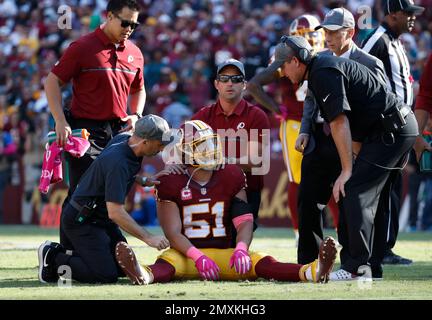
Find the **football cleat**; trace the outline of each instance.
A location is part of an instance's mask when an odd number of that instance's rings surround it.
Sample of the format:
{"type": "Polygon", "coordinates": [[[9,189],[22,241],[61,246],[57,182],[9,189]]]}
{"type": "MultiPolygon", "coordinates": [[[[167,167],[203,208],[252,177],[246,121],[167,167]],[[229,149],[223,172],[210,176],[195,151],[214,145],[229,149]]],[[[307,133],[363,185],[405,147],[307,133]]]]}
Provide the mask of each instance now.
{"type": "Polygon", "coordinates": [[[39,266],[39,270],[38,277],[40,282],[45,283],[51,283],[56,282],[59,278],[57,271],[54,265],[54,260],[56,255],[60,252],[64,251],[62,246],[58,243],[52,242],[47,240],[39,246],[38,253],[39,266]]]}
{"type": "Polygon", "coordinates": [[[329,279],[329,275],[333,268],[337,253],[336,244],[335,240],[331,237],[327,237],[320,243],[319,254],[319,258],[313,262],[305,265],[301,267],[300,272],[300,277],[302,281],[310,280],[316,283],[327,283],[329,279]],[[305,276],[309,273],[310,277],[305,276]]]}
{"type": "Polygon", "coordinates": [[[318,264],[318,268],[316,271],[316,277],[313,282],[327,283],[329,279],[329,275],[333,268],[336,259],[337,253],[336,244],[335,240],[331,237],[326,237],[321,243],[319,250],[319,256],[317,266],[318,264]]]}
{"type": "Polygon", "coordinates": [[[151,270],[149,267],[140,265],[131,247],[125,242],[118,242],[115,249],[115,254],[116,260],[119,265],[125,274],[130,280],[132,284],[141,285],[148,284],[152,283],[154,278],[151,270]]]}

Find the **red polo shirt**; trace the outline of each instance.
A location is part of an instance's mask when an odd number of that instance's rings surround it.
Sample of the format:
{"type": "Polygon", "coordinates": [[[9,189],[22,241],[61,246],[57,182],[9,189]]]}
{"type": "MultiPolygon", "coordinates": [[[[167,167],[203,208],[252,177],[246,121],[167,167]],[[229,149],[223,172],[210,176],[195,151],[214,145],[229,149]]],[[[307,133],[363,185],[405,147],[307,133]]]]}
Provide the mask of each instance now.
{"type": "Polygon", "coordinates": [[[125,117],[127,113],[127,105],[128,95],[139,91],[144,85],[143,71],[144,65],[144,58],[139,48],[129,40],[119,44],[118,49],[101,29],[97,28],[94,32],[87,34],[71,44],[51,71],[66,84],[72,79],[73,93],[71,109],[72,115],[76,118],[82,118],[96,120],[111,120],[125,117]]]}
{"type": "Polygon", "coordinates": [[[420,80],[420,89],[418,95],[416,99],[416,103],[415,108],[420,109],[427,111],[432,115],[432,54],[431,54],[423,71],[422,76],[420,80]]]}
{"type": "MultiPolygon", "coordinates": [[[[217,132],[218,129],[232,129],[236,132],[240,129],[245,129],[248,133],[248,140],[255,137],[249,133],[251,129],[259,129],[257,138],[261,141],[262,129],[270,129],[270,123],[268,118],[264,111],[257,107],[250,104],[246,100],[242,99],[236,107],[231,115],[226,116],[220,104],[219,100],[213,105],[201,109],[191,118],[194,120],[202,120],[210,126],[217,132]]],[[[251,172],[246,172],[247,182],[247,190],[252,191],[261,191],[263,187],[263,175],[252,175],[251,172]]],[[[240,157],[240,142],[243,138],[236,135],[236,147],[237,157],[240,157]]],[[[227,154],[229,145],[227,142],[230,138],[225,138],[225,155],[227,154]]]]}

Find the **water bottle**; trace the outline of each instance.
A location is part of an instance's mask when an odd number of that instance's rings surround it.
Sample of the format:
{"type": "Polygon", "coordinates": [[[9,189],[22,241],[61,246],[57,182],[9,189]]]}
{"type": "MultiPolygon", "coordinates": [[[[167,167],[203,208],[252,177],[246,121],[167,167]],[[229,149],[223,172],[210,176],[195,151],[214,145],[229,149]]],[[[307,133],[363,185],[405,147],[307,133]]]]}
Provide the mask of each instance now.
{"type": "MultiPolygon", "coordinates": [[[[432,152],[426,151],[424,151],[420,159],[420,172],[432,172],[432,152]]],[[[423,134],[423,137],[430,146],[432,146],[432,134],[423,134]]]]}
{"type": "MultiPolygon", "coordinates": [[[[75,137],[83,138],[87,140],[89,139],[90,133],[84,128],[82,129],[73,129],[71,135],[75,137]]],[[[55,132],[56,131],[49,131],[47,135],[48,144],[52,144],[53,142],[57,140],[57,136],[55,132]]]]}

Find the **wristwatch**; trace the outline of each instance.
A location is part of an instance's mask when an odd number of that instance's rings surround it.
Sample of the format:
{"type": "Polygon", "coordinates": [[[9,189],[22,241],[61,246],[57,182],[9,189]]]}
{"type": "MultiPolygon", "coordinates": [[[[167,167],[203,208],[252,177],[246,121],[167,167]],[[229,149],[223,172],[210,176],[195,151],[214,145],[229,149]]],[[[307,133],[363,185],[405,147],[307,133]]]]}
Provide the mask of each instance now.
{"type": "Polygon", "coordinates": [[[134,115],[135,115],[139,118],[138,119],[142,118],[142,114],[138,112],[135,112],[134,115]]]}
{"type": "Polygon", "coordinates": [[[136,178],[135,178],[137,183],[138,183],[142,186],[146,186],[147,180],[148,182],[148,177],[142,176],[136,176],[136,178]]]}

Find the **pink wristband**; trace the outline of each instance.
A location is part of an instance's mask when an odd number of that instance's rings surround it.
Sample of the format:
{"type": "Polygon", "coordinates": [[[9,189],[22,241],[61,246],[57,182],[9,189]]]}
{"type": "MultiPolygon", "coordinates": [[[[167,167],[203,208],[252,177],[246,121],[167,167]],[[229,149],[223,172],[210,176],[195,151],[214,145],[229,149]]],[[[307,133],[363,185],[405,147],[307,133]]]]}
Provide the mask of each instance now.
{"type": "Polygon", "coordinates": [[[246,243],[241,241],[237,243],[235,250],[243,250],[247,252],[248,252],[248,247],[246,243]]]}
{"type": "Polygon", "coordinates": [[[252,213],[247,213],[249,214],[244,214],[235,218],[232,220],[235,227],[238,231],[239,226],[244,222],[252,221],[251,222],[253,223],[254,220],[253,215],[252,213]]]}
{"type": "Polygon", "coordinates": [[[191,246],[187,251],[186,256],[191,259],[195,262],[197,260],[202,256],[205,254],[196,248],[197,247],[191,246]]]}

